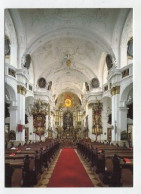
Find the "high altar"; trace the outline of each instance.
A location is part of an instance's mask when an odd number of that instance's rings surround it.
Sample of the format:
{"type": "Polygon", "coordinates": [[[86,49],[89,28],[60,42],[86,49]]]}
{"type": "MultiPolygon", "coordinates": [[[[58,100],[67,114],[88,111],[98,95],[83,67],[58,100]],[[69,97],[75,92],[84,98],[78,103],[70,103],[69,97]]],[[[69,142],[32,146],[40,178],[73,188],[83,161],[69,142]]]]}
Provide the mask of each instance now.
{"type": "Polygon", "coordinates": [[[74,141],[81,137],[81,112],[79,108],[80,102],[78,101],[78,97],[77,97],[70,93],[66,94],[64,94],[64,95],[60,97],[60,101],[63,102],[61,101],[65,102],[60,106],[60,102],[58,102],[58,110],[56,110],[56,119],[55,117],[56,123],[57,138],[61,139],[65,141],[66,139],[72,141],[74,141]],[[76,108],[77,106],[77,110],[76,108]]]}

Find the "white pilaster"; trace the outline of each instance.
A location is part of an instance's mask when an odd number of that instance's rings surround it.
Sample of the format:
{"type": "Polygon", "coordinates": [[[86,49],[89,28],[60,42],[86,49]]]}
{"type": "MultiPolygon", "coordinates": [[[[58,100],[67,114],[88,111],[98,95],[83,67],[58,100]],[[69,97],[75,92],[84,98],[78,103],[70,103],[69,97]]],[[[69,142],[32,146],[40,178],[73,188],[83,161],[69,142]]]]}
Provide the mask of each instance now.
{"type": "MultiPolygon", "coordinates": [[[[17,123],[20,124],[25,125],[25,96],[21,94],[18,94],[18,112],[17,119],[18,117],[17,123]]],[[[24,128],[22,132],[17,132],[17,141],[25,141],[25,130],[24,128]]]]}
{"type": "Polygon", "coordinates": [[[128,108],[126,107],[120,107],[119,110],[119,130],[118,141],[120,141],[120,135],[122,131],[127,131],[127,116],[128,108]]]}
{"type": "Polygon", "coordinates": [[[104,102],[103,104],[103,108],[102,115],[102,126],[103,128],[102,129],[103,133],[101,135],[101,141],[107,140],[107,113],[105,109],[107,108],[104,106],[104,102]]]}
{"type": "Polygon", "coordinates": [[[32,132],[34,131],[33,126],[33,116],[28,116],[28,120],[29,124],[28,127],[29,125],[29,140],[34,141],[35,141],[35,134],[32,132]]]}
{"type": "Polygon", "coordinates": [[[119,105],[119,94],[115,94],[117,95],[113,95],[112,98],[112,124],[114,127],[112,131],[112,142],[114,142],[118,141],[119,133],[119,107],[118,109],[119,105]]]}
{"type": "Polygon", "coordinates": [[[10,132],[12,130],[16,132],[17,126],[17,106],[11,106],[9,107],[10,119],[10,132]]]}
{"type": "Polygon", "coordinates": [[[89,135],[90,138],[93,142],[95,139],[94,133],[93,135],[92,133],[93,122],[92,113],[92,108],[89,108],[88,111],[88,121],[89,135]]]}

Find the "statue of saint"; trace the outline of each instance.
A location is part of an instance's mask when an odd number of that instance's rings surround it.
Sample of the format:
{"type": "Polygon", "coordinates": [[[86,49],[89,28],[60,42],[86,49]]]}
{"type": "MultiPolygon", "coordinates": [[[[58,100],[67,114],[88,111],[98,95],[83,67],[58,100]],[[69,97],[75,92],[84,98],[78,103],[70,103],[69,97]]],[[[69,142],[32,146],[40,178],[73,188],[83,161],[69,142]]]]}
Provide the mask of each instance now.
{"type": "Polygon", "coordinates": [[[131,38],[128,42],[128,47],[127,52],[128,56],[134,57],[133,56],[133,38],[131,38]]]}
{"type": "Polygon", "coordinates": [[[112,68],[113,64],[111,55],[108,54],[106,57],[106,62],[108,70],[110,70],[112,68]]]}

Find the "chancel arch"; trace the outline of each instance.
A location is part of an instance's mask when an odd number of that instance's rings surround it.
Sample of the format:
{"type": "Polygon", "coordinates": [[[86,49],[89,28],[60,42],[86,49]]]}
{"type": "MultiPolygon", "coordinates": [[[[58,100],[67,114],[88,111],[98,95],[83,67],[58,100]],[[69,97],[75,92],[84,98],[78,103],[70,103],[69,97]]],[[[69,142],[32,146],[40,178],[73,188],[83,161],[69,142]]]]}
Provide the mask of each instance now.
{"type": "Polygon", "coordinates": [[[12,88],[14,87],[9,84],[5,83],[6,92],[5,95],[7,96],[5,96],[11,105],[15,105],[16,103],[16,93],[15,88],[12,88]]]}
{"type": "MultiPolygon", "coordinates": [[[[129,83],[125,86],[124,86],[122,91],[121,92],[121,96],[120,101],[123,102],[127,102],[128,100],[128,95],[131,90],[132,90],[133,93],[133,83],[129,83]]],[[[133,97],[133,96],[132,95],[132,97],[133,97]]]]}
{"type": "Polygon", "coordinates": [[[132,145],[133,143],[132,135],[133,133],[133,84],[129,84],[123,91],[121,95],[121,105],[119,109],[120,109],[120,128],[121,132],[125,130],[122,129],[126,129],[125,132],[126,130],[127,136],[128,144],[132,145]],[[130,134],[128,134],[128,128],[131,128],[129,129],[130,133],[129,131],[130,134]]]}

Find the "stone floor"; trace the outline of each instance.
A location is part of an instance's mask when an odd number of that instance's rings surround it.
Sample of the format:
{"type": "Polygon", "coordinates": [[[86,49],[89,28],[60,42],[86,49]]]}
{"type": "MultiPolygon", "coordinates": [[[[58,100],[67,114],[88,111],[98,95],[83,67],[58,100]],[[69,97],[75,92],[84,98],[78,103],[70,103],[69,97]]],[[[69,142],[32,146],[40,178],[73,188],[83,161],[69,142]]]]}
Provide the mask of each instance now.
{"type": "Polygon", "coordinates": [[[78,152],[76,151],[78,150],[75,150],[77,154],[85,169],[88,175],[94,186],[95,187],[103,187],[104,186],[102,182],[101,181],[98,176],[93,170],[90,166],[89,162],[78,152]]]}
{"type": "Polygon", "coordinates": [[[61,152],[61,150],[58,152],[57,153],[51,162],[51,164],[47,164],[50,166],[47,168],[45,168],[41,176],[40,177],[39,181],[38,181],[37,185],[33,186],[36,187],[47,187],[47,185],[50,179],[54,169],[58,160],[59,156],[61,152]]]}

